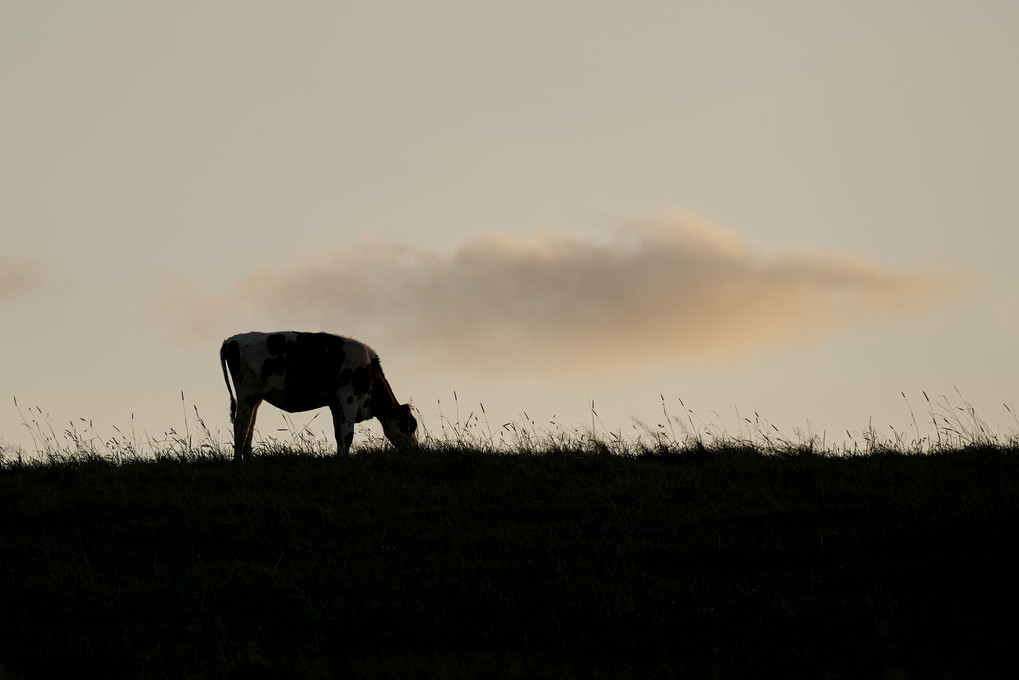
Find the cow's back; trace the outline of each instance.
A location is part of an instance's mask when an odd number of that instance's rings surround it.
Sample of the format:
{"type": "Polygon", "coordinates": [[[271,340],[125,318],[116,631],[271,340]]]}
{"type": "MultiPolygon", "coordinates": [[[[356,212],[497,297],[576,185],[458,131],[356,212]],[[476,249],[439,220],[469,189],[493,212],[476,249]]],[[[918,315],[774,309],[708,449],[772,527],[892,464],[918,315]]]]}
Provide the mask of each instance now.
{"type": "Polygon", "coordinates": [[[284,331],[270,333],[252,332],[235,335],[224,341],[224,353],[239,394],[242,390],[287,411],[303,411],[332,404],[345,392],[366,393],[370,385],[369,365],[376,355],[369,347],[353,339],[326,333],[284,331]]]}

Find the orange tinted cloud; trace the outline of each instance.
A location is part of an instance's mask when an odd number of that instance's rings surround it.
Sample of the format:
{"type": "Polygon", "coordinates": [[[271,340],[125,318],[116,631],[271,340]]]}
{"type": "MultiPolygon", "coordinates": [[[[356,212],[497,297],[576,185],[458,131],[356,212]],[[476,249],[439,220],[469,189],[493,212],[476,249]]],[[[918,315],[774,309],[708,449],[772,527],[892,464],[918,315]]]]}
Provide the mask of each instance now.
{"type": "Polygon", "coordinates": [[[761,346],[815,340],[857,323],[915,317],[948,298],[958,286],[933,275],[895,272],[857,258],[805,249],[762,255],[734,232],[698,219],[666,214],[629,224],[610,242],[597,242],[561,231],[542,230],[525,237],[494,233],[467,241],[450,253],[439,253],[417,246],[383,244],[369,239],[280,269],[250,271],[227,294],[211,295],[184,284],[167,286],[163,301],[178,339],[201,338],[254,329],[320,329],[358,337],[425,365],[499,371],[628,367],[683,362],[707,356],[727,358],[761,346]]]}
{"type": "Polygon", "coordinates": [[[41,278],[36,268],[18,257],[0,254],[0,300],[8,298],[37,286],[41,278]]]}

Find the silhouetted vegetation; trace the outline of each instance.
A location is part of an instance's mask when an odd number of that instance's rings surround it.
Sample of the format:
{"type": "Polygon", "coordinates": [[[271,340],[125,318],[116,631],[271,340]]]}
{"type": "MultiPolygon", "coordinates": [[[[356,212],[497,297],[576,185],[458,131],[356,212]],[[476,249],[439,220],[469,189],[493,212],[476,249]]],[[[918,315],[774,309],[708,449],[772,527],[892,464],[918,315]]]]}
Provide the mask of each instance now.
{"type": "Polygon", "coordinates": [[[32,463],[7,454],[0,472],[0,654],[8,678],[57,677],[71,668],[94,677],[182,678],[483,677],[990,677],[1011,664],[1018,591],[1011,540],[1019,528],[1019,450],[1012,442],[906,452],[884,447],[859,455],[838,455],[809,446],[768,448],[739,441],[706,443],[699,438],[612,451],[594,440],[501,452],[468,446],[432,443],[411,454],[372,446],[345,460],[271,447],[248,463],[236,464],[219,450],[175,448],[153,458],[102,455],[81,449],[32,463]]]}

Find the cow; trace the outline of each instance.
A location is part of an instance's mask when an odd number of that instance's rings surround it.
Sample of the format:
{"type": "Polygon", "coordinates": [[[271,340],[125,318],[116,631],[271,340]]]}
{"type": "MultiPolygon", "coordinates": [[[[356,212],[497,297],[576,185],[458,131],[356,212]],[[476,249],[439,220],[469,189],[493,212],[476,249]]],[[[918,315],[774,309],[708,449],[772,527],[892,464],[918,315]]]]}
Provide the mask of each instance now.
{"type": "Polygon", "coordinates": [[[396,448],[408,448],[416,445],[417,423],[408,404],[399,404],[382,370],[377,353],[365,344],[349,338],[323,333],[285,331],[272,333],[252,332],[231,336],[222,343],[220,355],[224,378],[230,395],[230,413],[234,428],[234,460],[250,459],[256,411],[263,400],[284,411],[299,412],[328,406],[332,415],[338,456],[348,456],[353,439],[355,423],[375,417],[380,421],[385,435],[396,448]]]}

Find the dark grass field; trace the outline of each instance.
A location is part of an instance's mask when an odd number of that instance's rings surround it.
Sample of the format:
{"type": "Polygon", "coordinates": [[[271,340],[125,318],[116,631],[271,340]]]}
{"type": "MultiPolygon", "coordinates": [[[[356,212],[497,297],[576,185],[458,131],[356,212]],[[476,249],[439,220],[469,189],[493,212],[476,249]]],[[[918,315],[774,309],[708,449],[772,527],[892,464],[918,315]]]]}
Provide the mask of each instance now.
{"type": "Polygon", "coordinates": [[[407,454],[379,449],[346,459],[278,453],[240,465],[213,454],[116,463],[82,457],[37,464],[4,463],[0,480],[0,678],[90,677],[143,678],[557,678],[736,677],[965,678],[998,677],[1013,666],[1018,642],[1019,578],[1014,543],[1019,527],[1019,449],[993,446],[920,454],[885,452],[850,456],[718,446],[623,455],[554,449],[544,453],[495,454],[444,446],[407,454]]]}

